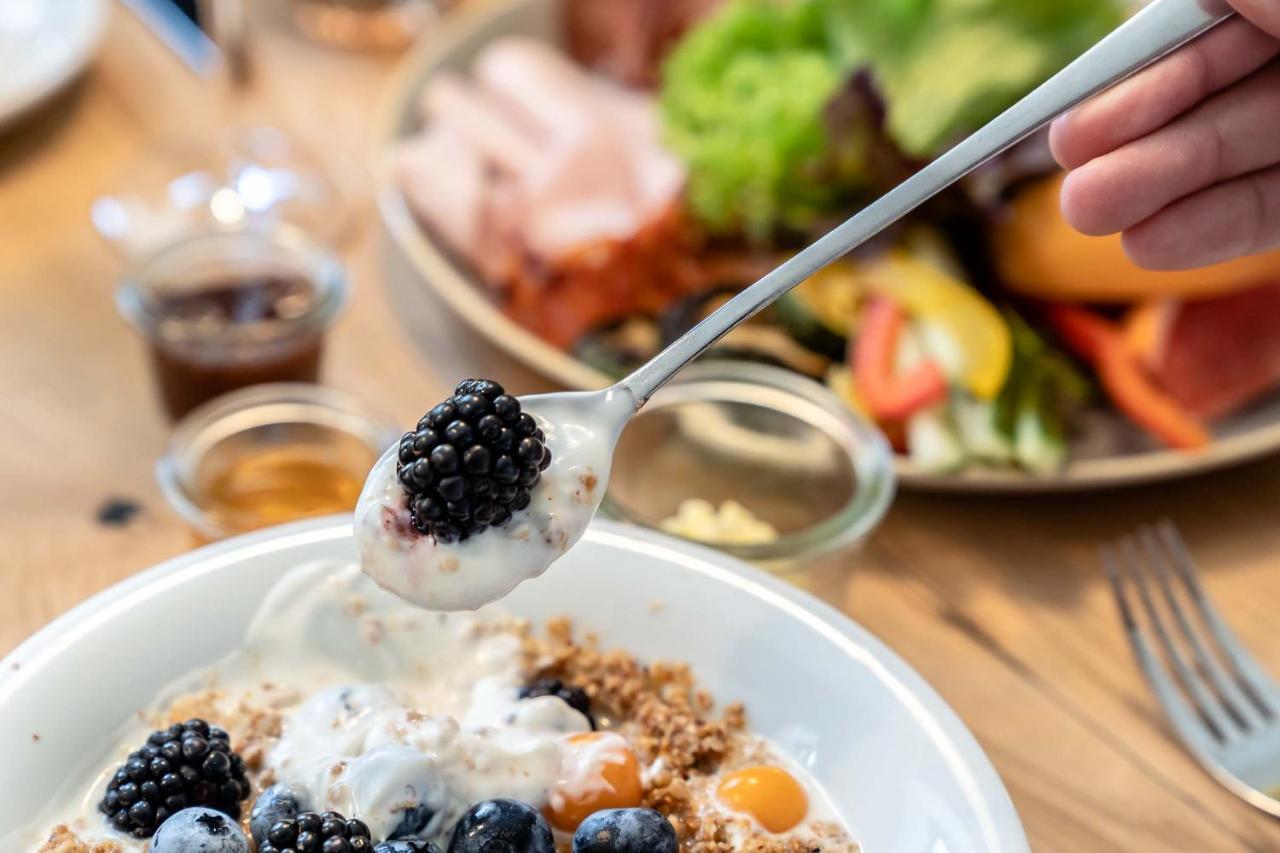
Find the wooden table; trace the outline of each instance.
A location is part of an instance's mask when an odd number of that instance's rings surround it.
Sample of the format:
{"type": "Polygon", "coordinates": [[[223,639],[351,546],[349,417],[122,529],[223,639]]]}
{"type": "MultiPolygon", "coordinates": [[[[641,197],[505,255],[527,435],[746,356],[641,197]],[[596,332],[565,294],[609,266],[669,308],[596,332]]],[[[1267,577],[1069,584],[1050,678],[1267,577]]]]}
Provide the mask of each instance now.
{"type": "MultiPolygon", "coordinates": [[[[1280,826],[1221,790],[1174,743],[1133,663],[1095,557],[1096,546],[1143,521],[1166,516],[1179,522],[1208,570],[1210,591],[1264,662],[1280,672],[1280,644],[1274,642],[1280,603],[1280,532],[1274,502],[1280,494],[1280,462],[1149,489],[1058,499],[990,499],[902,496],[836,594],[844,609],[900,653],[932,683],[974,731],[1004,778],[1038,852],[1280,850],[1280,826]]],[[[189,533],[163,503],[151,474],[168,429],[155,403],[140,343],[117,317],[110,297],[121,263],[90,229],[86,211],[92,198],[121,181],[124,168],[173,144],[206,145],[208,93],[128,15],[117,8],[101,57],[88,78],[47,112],[0,141],[0,454],[0,654],[67,608],[123,577],[191,547],[189,533]],[[101,506],[115,495],[138,501],[143,510],[127,524],[112,526],[96,519],[101,506]]],[[[375,214],[365,207],[358,232],[344,250],[355,280],[355,298],[334,336],[326,377],[407,424],[475,360],[444,337],[415,344],[386,297],[375,214]]],[[[290,30],[277,7],[258,3],[261,76],[248,105],[328,155],[368,158],[368,121],[393,63],[390,58],[336,52],[309,44],[290,30]]],[[[522,392],[535,387],[528,375],[498,361],[501,375],[522,392]]]]}

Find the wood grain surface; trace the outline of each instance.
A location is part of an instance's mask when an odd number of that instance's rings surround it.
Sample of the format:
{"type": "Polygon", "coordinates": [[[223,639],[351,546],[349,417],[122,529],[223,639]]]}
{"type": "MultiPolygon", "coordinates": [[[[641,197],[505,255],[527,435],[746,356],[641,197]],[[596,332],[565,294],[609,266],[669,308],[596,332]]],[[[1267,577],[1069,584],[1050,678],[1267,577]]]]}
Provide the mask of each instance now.
{"type": "MultiPolygon", "coordinates": [[[[1210,780],[1173,741],[1131,658],[1096,558],[1096,546],[1145,521],[1167,516],[1181,525],[1206,570],[1208,590],[1266,665],[1279,672],[1280,526],[1276,521],[1280,462],[1272,461],[1172,485],[1078,497],[1006,499],[902,496],[874,540],[823,588],[835,603],[886,641],[929,680],[975,732],[1007,784],[1037,852],[1280,850],[1280,825],[1236,800],[1210,780]]],[[[2,654],[62,611],[118,580],[191,547],[191,535],[163,503],[152,476],[169,429],[156,403],[141,344],[115,313],[111,296],[122,262],[91,230],[87,211],[94,196],[125,183],[136,168],[207,146],[224,112],[209,87],[193,77],[121,7],[116,7],[102,53],[86,78],[49,108],[0,137],[0,644],[2,654]],[[101,506],[116,497],[137,501],[142,510],[122,525],[99,521],[101,506]]],[[[384,263],[376,215],[364,197],[355,231],[341,249],[354,278],[355,297],[332,337],[325,378],[406,424],[462,373],[491,372],[519,391],[542,390],[536,379],[463,337],[443,314],[399,321],[395,268],[384,263]]],[[[258,76],[238,112],[286,127],[324,159],[366,163],[371,154],[367,128],[395,58],[337,51],[313,45],[294,32],[276,3],[254,3],[258,76]]]]}

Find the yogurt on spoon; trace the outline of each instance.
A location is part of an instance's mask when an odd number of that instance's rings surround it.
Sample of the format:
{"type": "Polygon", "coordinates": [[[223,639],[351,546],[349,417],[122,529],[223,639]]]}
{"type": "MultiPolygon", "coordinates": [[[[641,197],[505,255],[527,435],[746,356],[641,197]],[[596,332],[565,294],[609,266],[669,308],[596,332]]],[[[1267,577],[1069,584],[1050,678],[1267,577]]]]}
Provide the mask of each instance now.
{"type": "Polygon", "coordinates": [[[513,400],[498,384],[481,380],[462,382],[454,396],[425,415],[419,426],[375,463],[355,510],[355,529],[364,572],[381,587],[420,607],[440,611],[473,610],[503,597],[523,581],[540,575],[582,537],[605,492],[616,438],[636,406],[626,389],[526,397],[513,409],[513,400]],[[543,445],[550,458],[538,463],[526,438],[543,445]],[[530,416],[538,432],[532,432],[520,415],[530,416]],[[502,434],[486,416],[502,421],[502,434]],[[420,477],[404,470],[417,465],[420,477]],[[511,465],[518,473],[512,482],[511,465]]]}

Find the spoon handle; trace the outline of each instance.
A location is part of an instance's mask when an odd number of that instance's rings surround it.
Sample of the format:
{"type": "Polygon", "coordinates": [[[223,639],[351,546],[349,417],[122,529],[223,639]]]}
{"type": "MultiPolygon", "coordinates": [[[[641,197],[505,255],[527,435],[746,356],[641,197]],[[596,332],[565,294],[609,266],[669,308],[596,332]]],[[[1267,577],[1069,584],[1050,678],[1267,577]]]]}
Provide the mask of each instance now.
{"type": "Polygon", "coordinates": [[[1155,0],[1090,49],[1014,105],[870,205],[748,287],[618,384],[629,392],[639,407],[677,371],[734,328],[818,271],[888,227],[986,161],[1014,145],[1065,112],[1158,59],[1233,15],[1225,0],[1155,0]]]}

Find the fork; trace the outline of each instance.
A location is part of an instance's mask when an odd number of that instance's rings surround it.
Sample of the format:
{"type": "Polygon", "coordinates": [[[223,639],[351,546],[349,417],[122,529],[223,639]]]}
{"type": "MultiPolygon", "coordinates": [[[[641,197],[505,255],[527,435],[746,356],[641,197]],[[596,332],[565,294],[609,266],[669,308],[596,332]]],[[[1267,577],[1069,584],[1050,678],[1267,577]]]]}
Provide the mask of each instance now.
{"type": "Polygon", "coordinates": [[[1100,558],[1111,582],[1123,623],[1139,665],[1177,735],[1202,767],[1230,791],[1256,807],[1280,818],[1280,688],[1241,644],[1203,592],[1194,560],[1176,527],[1168,520],[1144,527],[1101,550],[1100,558]],[[1147,617],[1140,619],[1133,599],[1135,595],[1147,617]],[[1153,650],[1152,633],[1163,653],[1153,650]],[[1158,589],[1160,605],[1152,588],[1158,589]]]}

